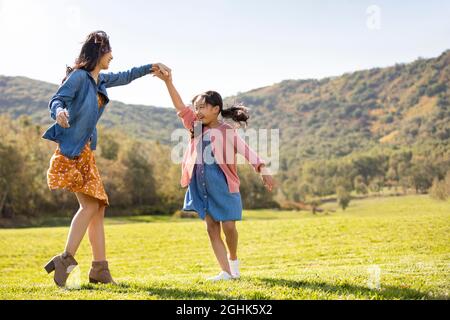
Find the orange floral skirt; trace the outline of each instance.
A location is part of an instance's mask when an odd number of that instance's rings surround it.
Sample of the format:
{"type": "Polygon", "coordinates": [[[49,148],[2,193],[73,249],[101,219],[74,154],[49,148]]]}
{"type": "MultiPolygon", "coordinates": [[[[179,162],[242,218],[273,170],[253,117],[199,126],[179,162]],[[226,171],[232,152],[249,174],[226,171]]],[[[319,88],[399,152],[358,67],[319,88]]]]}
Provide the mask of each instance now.
{"type": "Polygon", "coordinates": [[[108,196],[105,191],[96,163],[93,151],[90,148],[90,142],[88,142],[78,157],[72,160],[61,154],[59,144],[50,161],[50,167],[47,172],[47,181],[48,185],[51,190],[60,189],[65,189],[74,192],[83,193],[99,200],[104,206],[109,206],[108,196]]]}

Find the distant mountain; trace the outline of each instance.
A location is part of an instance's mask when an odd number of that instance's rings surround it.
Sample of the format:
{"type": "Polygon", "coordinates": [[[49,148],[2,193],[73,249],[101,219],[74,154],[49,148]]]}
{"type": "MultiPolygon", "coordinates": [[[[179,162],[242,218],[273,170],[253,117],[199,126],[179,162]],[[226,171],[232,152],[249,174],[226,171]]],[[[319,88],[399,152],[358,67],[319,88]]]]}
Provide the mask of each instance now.
{"type": "Polygon", "coordinates": [[[434,59],[420,59],[408,64],[397,64],[391,67],[359,71],[320,80],[287,80],[275,85],[253,90],[228,99],[229,104],[235,99],[243,102],[252,109],[251,126],[281,128],[283,145],[281,155],[289,162],[312,158],[322,158],[342,157],[355,151],[375,148],[395,148],[401,145],[420,148],[426,146],[448,146],[450,138],[450,49],[434,59]]]}
{"type": "MultiPolygon", "coordinates": [[[[228,105],[237,100],[243,102],[251,109],[251,118],[249,122],[251,128],[280,128],[282,147],[281,148],[282,169],[305,159],[320,159],[346,156],[356,151],[363,151],[378,147],[394,148],[401,145],[420,148],[424,146],[448,146],[450,135],[450,93],[449,89],[450,71],[450,49],[436,58],[428,59],[418,59],[411,63],[348,73],[340,76],[316,80],[287,80],[277,84],[243,93],[225,99],[228,105]]],[[[139,105],[127,105],[113,100],[101,121],[101,125],[129,130],[133,135],[159,141],[166,144],[170,142],[170,131],[181,126],[173,109],[139,105]]],[[[7,113],[15,117],[26,114],[39,124],[50,124],[47,106],[48,100],[57,89],[56,85],[21,77],[8,77],[0,76],[0,113],[7,113]]]]}

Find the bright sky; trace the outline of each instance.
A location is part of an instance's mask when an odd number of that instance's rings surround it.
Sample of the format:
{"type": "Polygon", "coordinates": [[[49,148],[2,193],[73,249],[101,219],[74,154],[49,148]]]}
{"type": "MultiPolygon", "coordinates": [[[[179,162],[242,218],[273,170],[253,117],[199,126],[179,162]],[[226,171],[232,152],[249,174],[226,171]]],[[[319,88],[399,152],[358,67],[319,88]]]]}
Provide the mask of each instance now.
{"type": "MultiPolygon", "coordinates": [[[[435,57],[450,47],[450,0],[408,1],[324,0],[320,1],[280,0],[196,0],[182,1],[168,0],[160,1],[130,0],[126,1],[20,0],[0,0],[0,75],[20,75],[59,84],[65,72],[65,65],[73,63],[87,34],[95,30],[105,30],[110,36],[114,58],[109,71],[122,71],[131,67],[153,62],[163,62],[173,69],[174,80],[184,100],[188,101],[194,94],[210,89],[219,91],[224,97],[289,79],[321,78],[367,68],[388,66],[400,62],[410,62],[419,57],[435,57]]],[[[109,90],[110,98],[128,103],[164,106],[172,106],[161,80],[147,76],[126,86],[109,90]]]]}

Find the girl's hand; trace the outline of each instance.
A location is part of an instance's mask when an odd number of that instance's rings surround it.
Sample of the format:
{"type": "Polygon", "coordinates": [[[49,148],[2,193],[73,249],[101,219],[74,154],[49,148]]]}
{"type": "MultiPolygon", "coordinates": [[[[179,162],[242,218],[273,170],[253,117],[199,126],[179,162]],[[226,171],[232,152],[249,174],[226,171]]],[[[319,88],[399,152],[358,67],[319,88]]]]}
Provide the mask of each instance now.
{"type": "Polygon", "coordinates": [[[56,121],[61,127],[65,128],[69,128],[70,126],[68,121],[69,119],[69,115],[68,111],[62,108],[58,108],[57,111],[56,121]]]}
{"type": "Polygon", "coordinates": [[[260,168],[260,172],[261,178],[265,187],[271,192],[275,186],[276,185],[275,181],[270,173],[270,172],[263,163],[260,168]]]}
{"type": "Polygon", "coordinates": [[[265,187],[271,192],[275,186],[276,185],[275,181],[271,175],[261,175],[262,180],[265,187]]]}
{"type": "Polygon", "coordinates": [[[160,79],[167,83],[168,82],[172,82],[172,76],[171,72],[165,73],[161,70],[156,70],[155,72],[154,70],[153,76],[155,76],[160,79]]]}

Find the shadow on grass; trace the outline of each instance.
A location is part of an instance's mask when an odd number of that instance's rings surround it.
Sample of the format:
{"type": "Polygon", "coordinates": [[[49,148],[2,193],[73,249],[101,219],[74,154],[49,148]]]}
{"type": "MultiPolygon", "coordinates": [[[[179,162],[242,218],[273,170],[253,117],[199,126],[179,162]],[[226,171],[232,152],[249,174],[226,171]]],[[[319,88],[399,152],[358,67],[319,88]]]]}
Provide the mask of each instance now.
{"type": "Polygon", "coordinates": [[[335,284],[317,281],[301,281],[278,278],[249,278],[243,281],[249,282],[257,288],[259,291],[246,297],[245,295],[238,297],[214,292],[210,292],[188,287],[186,288],[174,288],[164,284],[120,283],[116,286],[93,285],[89,284],[82,286],[81,290],[104,291],[108,291],[112,293],[125,294],[148,294],[149,298],[176,300],[191,299],[232,300],[238,298],[263,300],[268,299],[278,299],[275,297],[263,295],[263,291],[276,287],[282,287],[292,289],[307,289],[319,292],[324,292],[337,295],[344,297],[354,296],[359,299],[404,299],[408,300],[415,299],[449,299],[442,296],[429,296],[427,292],[419,291],[414,289],[391,286],[382,286],[381,290],[373,290],[367,287],[345,283],[341,284],[335,284]]]}
{"type": "MultiPolygon", "coordinates": [[[[73,215],[67,216],[57,216],[45,215],[34,217],[17,216],[13,218],[4,218],[0,217],[0,229],[16,229],[39,228],[64,227],[69,227],[73,218],[73,216],[76,212],[76,208],[74,208],[73,215]]],[[[175,222],[186,222],[199,221],[198,217],[183,218],[175,217],[170,214],[161,214],[125,215],[126,209],[122,212],[113,213],[106,211],[106,215],[105,224],[110,225],[114,225],[140,223],[166,222],[170,223],[175,222]]],[[[328,216],[323,214],[319,215],[310,215],[305,211],[299,211],[298,216],[287,211],[290,214],[284,215],[284,211],[278,212],[278,210],[272,210],[276,213],[264,214],[269,209],[261,209],[263,213],[254,214],[258,210],[253,210],[252,214],[247,218],[244,213],[243,220],[275,220],[290,219],[294,217],[310,217],[328,216]]]]}
{"type": "MultiPolygon", "coordinates": [[[[16,229],[39,228],[64,227],[69,227],[73,217],[53,217],[27,218],[18,217],[13,219],[0,219],[0,229],[16,229]]],[[[128,224],[141,223],[164,222],[178,222],[191,221],[194,219],[176,219],[169,215],[144,215],[142,216],[107,216],[105,220],[105,225],[113,225],[128,224]]]]}
{"type": "Polygon", "coordinates": [[[154,296],[158,299],[182,300],[185,299],[199,299],[222,300],[228,300],[235,299],[235,297],[225,295],[217,293],[209,292],[193,289],[174,288],[151,285],[144,285],[135,283],[131,284],[123,283],[119,283],[118,285],[114,286],[92,285],[90,284],[82,286],[81,290],[90,290],[103,291],[105,290],[116,293],[129,293],[140,294],[145,293],[150,296],[154,296]]]}
{"type": "Polygon", "coordinates": [[[384,286],[382,285],[380,290],[374,290],[367,287],[349,284],[348,283],[338,284],[333,284],[324,282],[310,281],[299,281],[287,279],[265,278],[259,278],[258,280],[269,286],[274,287],[279,286],[284,287],[288,287],[292,289],[305,289],[318,290],[344,296],[347,295],[354,295],[363,298],[369,299],[372,297],[376,298],[393,299],[441,299],[442,297],[437,296],[431,297],[425,292],[420,291],[413,289],[390,286],[384,286]]]}

